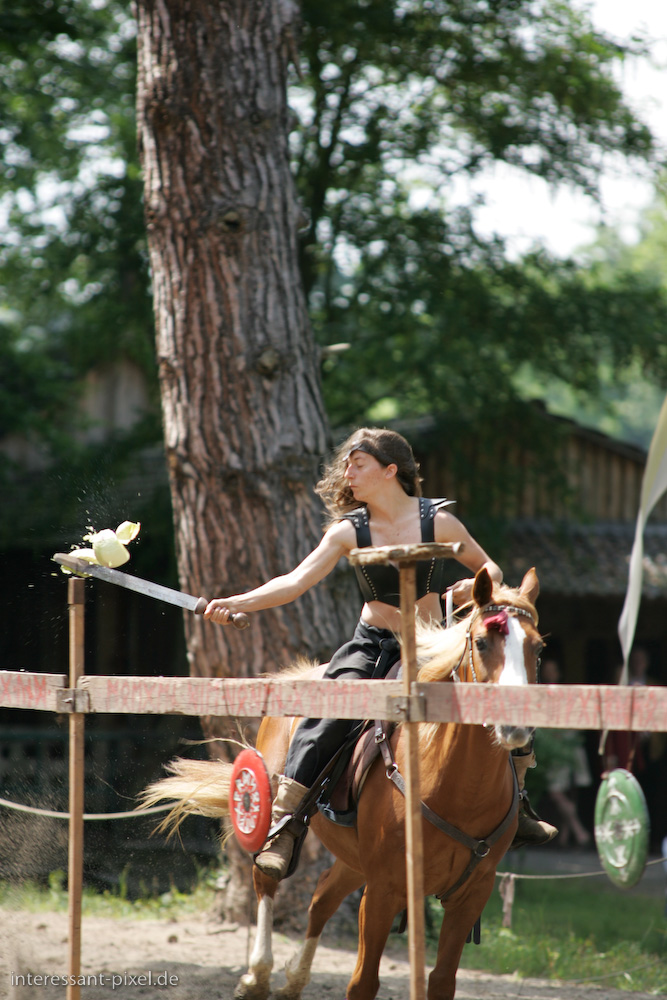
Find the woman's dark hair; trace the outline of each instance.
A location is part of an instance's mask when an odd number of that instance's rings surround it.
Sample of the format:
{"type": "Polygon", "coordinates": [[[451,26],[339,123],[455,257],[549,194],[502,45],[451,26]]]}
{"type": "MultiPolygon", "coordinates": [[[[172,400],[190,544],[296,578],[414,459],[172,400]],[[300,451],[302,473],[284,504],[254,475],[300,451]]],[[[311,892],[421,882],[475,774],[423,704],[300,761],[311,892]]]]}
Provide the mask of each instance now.
{"type": "Polygon", "coordinates": [[[347,438],[338,448],[331,462],[325,469],[324,475],[314,490],[322,498],[330,517],[330,523],[338,519],[343,514],[361,505],[353,496],[348,481],[344,475],[350,454],[355,451],[362,451],[372,456],[385,467],[395,463],[397,467],[396,478],[406,493],[411,496],[422,496],[418,462],[416,462],[410,445],[404,437],[396,432],[385,429],[367,428],[360,428],[347,438]]]}

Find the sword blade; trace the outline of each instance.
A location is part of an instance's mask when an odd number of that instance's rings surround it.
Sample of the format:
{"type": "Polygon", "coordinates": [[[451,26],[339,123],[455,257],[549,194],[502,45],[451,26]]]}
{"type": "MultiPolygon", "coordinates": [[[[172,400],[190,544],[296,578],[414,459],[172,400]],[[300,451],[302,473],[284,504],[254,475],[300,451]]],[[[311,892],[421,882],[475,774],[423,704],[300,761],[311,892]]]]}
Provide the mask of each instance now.
{"type": "MultiPolygon", "coordinates": [[[[90,576],[166,603],[183,608],[196,614],[203,614],[209,601],[203,597],[197,597],[106,567],[81,560],[66,553],[57,553],[52,557],[54,561],[80,576],[90,576]]],[[[232,615],[232,623],[237,630],[247,628],[250,623],[245,614],[232,615]]]]}

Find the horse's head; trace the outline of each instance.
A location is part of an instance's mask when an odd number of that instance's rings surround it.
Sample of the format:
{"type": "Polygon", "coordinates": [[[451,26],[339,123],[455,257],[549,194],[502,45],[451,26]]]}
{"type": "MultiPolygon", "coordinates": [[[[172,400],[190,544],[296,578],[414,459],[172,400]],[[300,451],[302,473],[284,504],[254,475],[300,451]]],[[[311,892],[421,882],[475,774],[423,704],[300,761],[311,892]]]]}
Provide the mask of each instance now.
{"type": "MultiPolygon", "coordinates": [[[[474,608],[468,620],[466,648],[460,664],[461,679],[477,682],[504,685],[522,685],[536,682],[540,655],[544,644],[537,628],[537,617],[535,602],[539,592],[539,582],[534,568],[528,571],[518,589],[501,586],[495,588],[487,571],[483,568],[476,575],[473,587],[474,608]]],[[[532,727],[495,724],[494,730],[498,743],[506,749],[524,746],[535,732],[532,727]]]]}

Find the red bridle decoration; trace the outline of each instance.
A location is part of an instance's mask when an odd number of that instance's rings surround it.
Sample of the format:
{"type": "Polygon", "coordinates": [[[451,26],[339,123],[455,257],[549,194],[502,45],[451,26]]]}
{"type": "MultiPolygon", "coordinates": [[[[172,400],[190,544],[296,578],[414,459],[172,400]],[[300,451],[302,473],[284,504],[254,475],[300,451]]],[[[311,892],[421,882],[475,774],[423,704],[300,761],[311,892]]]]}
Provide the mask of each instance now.
{"type": "Polygon", "coordinates": [[[495,614],[485,619],[484,624],[487,630],[495,629],[502,635],[508,635],[509,633],[508,614],[506,610],[500,610],[495,614]]]}

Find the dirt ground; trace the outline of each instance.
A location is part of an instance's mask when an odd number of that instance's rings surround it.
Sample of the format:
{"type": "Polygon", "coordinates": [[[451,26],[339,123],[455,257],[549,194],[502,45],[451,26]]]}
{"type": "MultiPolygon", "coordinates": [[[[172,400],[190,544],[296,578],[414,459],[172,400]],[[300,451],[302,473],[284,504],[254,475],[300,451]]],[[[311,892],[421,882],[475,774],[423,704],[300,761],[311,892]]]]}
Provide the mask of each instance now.
{"type": "MultiPolygon", "coordinates": [[[[112,919],[85,916],[82,929],[82,974],[98,977],[98,985],[81,987],[82,1000],[194,1000],[231,1000],[238,977],[246,970],[250,944],[247,929],[221,923],[204,914],[176,920],[112,919]]],[[[52,1000],[66,996],[64,988],[34,977],[63,977],[67,972],[68,919],[66,913],[27,913],[0,909],[0,997],[10,1000],[52,1000]]],[[[647,1000],[649,994],[624,992],[604,987],[519,979],[461,970],[458,977],[457,1000],[630,1000],[647,1000]]],[[[355,943],[330,941],[317,949],[311,982],[304,992],[304,1000],[344,1000],[346,985],[355,963],[355,943]]],[[[380,970],[381,984],[377,1000],[410,1000],[409,975],[406,947],[401,941],[384,956],[380,970]]],[[[285,982],[281,972],[286,960],[297,950],[299,941],[274,933],[275,988],[285,982]]]]}

